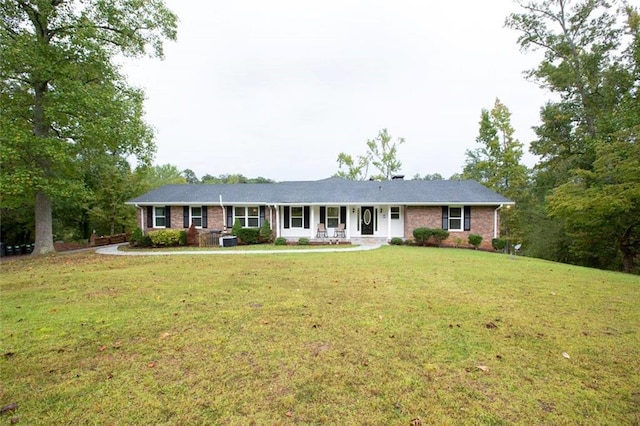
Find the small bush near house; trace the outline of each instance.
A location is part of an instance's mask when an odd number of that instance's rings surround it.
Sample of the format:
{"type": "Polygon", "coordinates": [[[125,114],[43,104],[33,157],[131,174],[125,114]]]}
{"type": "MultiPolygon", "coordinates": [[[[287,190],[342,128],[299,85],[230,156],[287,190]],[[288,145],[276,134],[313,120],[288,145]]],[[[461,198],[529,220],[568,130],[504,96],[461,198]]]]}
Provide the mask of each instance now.
{"type": "Polygon", "coordinates": [[[470,234],[468,238],[469,243],[476,249],[478,249],[478,248],[482,242],[483,238],[481,235],[475,234],[470,234]]]}
{"type": "Polygon", "coordinates": [[[310,240],[307,238],[302,237],[304,238],[298,238],[298,245],[308,245],[310,244],[310,240]]]}
{"type": "Polygon", "coordinates": [[[181,245],[181,242],[186,242],[186,233],[185,231],[170,229],[163,229],[149,232],[148,235],[150,238],[153,246],[164,247],[176,246],[181,245]]]}
{"type": "Polygon", "coordinates": [[[234,233],[238,238],[240,244],[250,245],[253,244],[258,244],[260,241],[260,228],[242,228],[236,233],[234,233]]]}
{"type": "Polygon", "coordinates": [[[391,239],[390,242],[391,245],[403,245],[403,239],[398,237],[395,237],[391,239]]]}
{"type": "Polygon", "coordinates": [[[453,238],[454,246],[455,248],[459,248],[463,243],[463,239],[457,236],[453,238]]]}
{"type": "Polygon", "coordinates": [[[259,230],[259,237],[260,243],[267,243],[271,242],[273,237],[272,232],[272,230],[270,224],[268,220],[264,220],[263,224],[262,225],[259,230]]]}
{"type": "Polygon", "coordinates": [[[507,240],[502,238],[495,238],[493,239],[492,240],[492,247],[497,251],[503,251],[506,246],[507,242],[507,240]]]}
{"type": "Polygon", "coordinates": [[[274,245],[282,246],[280,245],[286,245],[287,243],[287,242],[286,238],[282,237],[275,238],[274,245]]]}
{"type": "Polygon", "coordinates": [[[413,234],[416,244],[417,245],[426,246],[427,242],[432,235],[433,234],[433,230],[429,228],[424,227],[420,227],[413,230],[413,234]]]}
{"type": "Polygon", "coordinates": [[[132,233],[129,239],[130,246],[133,247],[139,246],[141,241],[142,240],[144,236],[141,228],[137,227],[132,233]]]}
{"type": "Polygon", "coordinates": [[[243,228],[242,224],[239,219],[236,219],[232,227],[231,234],[235,236],[238,236],[238,234],[243,228]]]}
{"type": "Polygon", "coordinates": [[[447,230],[441,229],[432,229],[432,236],[438,246],[440,246],[442,242],[443,241],[448,238],[450,234],[447,230]]]}

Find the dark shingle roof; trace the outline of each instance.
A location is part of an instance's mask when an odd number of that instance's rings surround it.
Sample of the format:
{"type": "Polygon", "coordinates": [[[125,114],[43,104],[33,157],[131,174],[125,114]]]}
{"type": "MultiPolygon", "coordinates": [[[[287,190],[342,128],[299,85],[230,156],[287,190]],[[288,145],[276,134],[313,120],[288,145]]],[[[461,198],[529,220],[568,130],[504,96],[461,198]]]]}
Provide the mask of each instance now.
{"type": "Polygon", "coordinates": [[[150,205],[219,205],[221,200],[224,205],[243,204],[339,204],[343,205],[356,204],[398,204],[421,205],[464,204],[491,205],[514,204],[510,200],[474,181],[431,181],[409,180],[373,181],[352,181],[335,177],[317,181],[295,181],[266,184],[178,184],[164,186],[128,201],[127,204],[150,205]]]}

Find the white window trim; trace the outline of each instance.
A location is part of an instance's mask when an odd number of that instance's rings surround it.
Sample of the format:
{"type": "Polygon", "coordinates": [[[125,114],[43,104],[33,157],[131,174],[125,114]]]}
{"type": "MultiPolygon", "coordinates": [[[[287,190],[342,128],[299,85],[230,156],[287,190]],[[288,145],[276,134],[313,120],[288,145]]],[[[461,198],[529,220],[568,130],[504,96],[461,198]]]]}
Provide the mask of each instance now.
{"type": "Polygon", "coordinates": [[[325,219],[326,223],[326,228],[329,229],[337,228],[339,226],[340,222],[340,206],[327,206],[326,209],[325,219]],[[331,209],[337,209],[337,216],[330,216],[329,214],[329,210],[331,209]],[[330,225],[329,222],[329,218],[335,218],[336,220],[336,225],[334,226],[330,225]]]}
{"type": "Polygon", "coordinates": [[[166,211],[166,207],[162,206],[157,206],[153,207],[153,228],[163,229],[166,228],[166,211]],[[165,224],[164,226],[161,226],[157,225],[157,219],[160,218],[164,218],[165,224]],[[165,210],[165,212],[163,216],[157,215],[157,208],[161,208],[165,210]]]}
{"type": "Polygon", "coordinates": [[[289,224],[290,228],[299,229],[304,229],[304,206],[291,206],[290,210],[289,219],[289,224]],[[293,221],[294,218],[299,218],[301,221],[300,226],[294,226],[293,221]],[[301,210],[301,214],[299,216],[297,215],[294,216],[293,211],[294,207],[295,209],[299,208],[301,210]]]}
{"type": "Polygon", "coordinates": [[[233,212],[233,224],[238,219],[243,218],[245,223],[242,227],[251,228],[260,228],[260,206],[235,206],[233,212]],[[248,210],[253,208],[257,209],[258,212],[256,216],[248,216],[248,210]],[[253,219],[257,218],[258,222],[257,226],[249,226],[249,218],[253,219]],[[244,209],[244,215],[240,216],[236,214],[236,209],[240,208],[244,209]]]}
{"type": "Polygon", "coordinates": [[[200,226],[195,225],[196,230],[197,229],[202,229],[202,225],[203,217],[202,213],[203,207],[199,206],[191,206],[189,210],[189,224],[193,224],[194,222],[193,223],[194,218],[199,218],[200,220],[200,226]],[[200,216],[196,216],[192,213],[194,208],[199,208],[201,209],[200,216]]]}
{"type": "Polygon", "coordinates": [[[401,216],[401,210],[400,206],[391,206],[389,212],[391,220],[400,220],[401,216]],[[399,216],[395,218],[392,216],[396,213],[399,216]],[[397,212],[396,212],[395,213],[393,209],[397,209],[397,212]]]}
{"type": "MultiPolygon", "coordinates": [[[[455,206],[449,206],[448,217],[448,231],[457,232],[462,232],[464,229],[464,206],[457,206],[453,205],[455,206]],[[452,228],[451,224],[452,218],[451,209],[460,209],[460,214],[459,218],[460,222],[460,227],[458,228],[452,228]]],[[[458,220],[458,217],[453,218],[458,220]]]]}

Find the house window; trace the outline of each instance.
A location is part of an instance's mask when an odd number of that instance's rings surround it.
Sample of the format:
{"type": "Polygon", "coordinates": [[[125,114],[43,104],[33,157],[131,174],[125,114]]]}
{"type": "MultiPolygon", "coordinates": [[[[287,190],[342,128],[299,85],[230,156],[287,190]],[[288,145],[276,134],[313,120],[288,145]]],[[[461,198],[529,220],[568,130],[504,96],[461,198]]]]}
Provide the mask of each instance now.
{"type": "Polygon", "coordinates": [[[449,207],[449,225],[448,229],[451,231],[462,231],[462,223],[463,225],[462,216],[463,211],[462,207],[449,207]]]}
{"type": "Polygon", "coordinates": [[[191,222],[195,227],[200,228],[202,227],[202,207],[191,207],[191,222]]]}
{"type": "Polygon", "coordinates": [[[154,227],[158,228],[162,228],[166,227],[166,214],[165,207],[155,207],[154,210],[154,227]]]}
{"type": "Polygon", "coordinates": [[[291,228],[301,228],[303,227],[304,217],[304,211],[303,207],[291,207],[291,216],[290,218],[291,228]]]}
{"type": "Polygon", "coordinates": [[[337,228],[339,223],[340,217],[340,208],[338,207],[327,207],[326,212],[326,213],[327,228],[337,228]]]}
{"type": "Polygon", "coordinates": [[[252,227],[256,228],[259,227],[259,209],[256,205],[256,207],[234,207],[234,222],[238,219],[243,227],[252,227]]]}
{"type": "Polygon", "coordinates": [[[391,219],[400,219],[400,207],[391,207],[390,210],[391,219]]]}

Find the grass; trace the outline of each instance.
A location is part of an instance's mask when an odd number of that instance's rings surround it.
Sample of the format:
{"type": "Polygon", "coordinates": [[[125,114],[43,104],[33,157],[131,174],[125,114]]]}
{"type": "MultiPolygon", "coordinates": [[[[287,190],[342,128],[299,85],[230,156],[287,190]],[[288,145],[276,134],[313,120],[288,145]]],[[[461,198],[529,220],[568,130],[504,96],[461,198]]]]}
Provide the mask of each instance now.
{"type": "Polygon", "coordinates": [[[212,246],[208,247],[179,246],[173,247],[141,248],[134,248],[127,245],[120,245],[117,250],[124,251],[142,252],[147,251],[159,252],[164,251],[174,252],[181,251],[271,251],[294,250],[326,249],[330,250],[352,248],[358,246],[350,243],[336,244],[330,244],[316,244],[302,245],[294,244],[284,245],[266,244],[244,245],[239,245],[231,247],[212,246]]]}
{"type": "Polygon", "coordinates": [[[237,256],[115,257],[84,253],[3,262],[0,287],[0,407],[15,402],[19,407],[2,417],[16,417],[20,424],[359,424],[408,424],[416,417],[426,424],[636,424],[640,423],[640,277],[469,250],[402,247],[384,247],[371,252],[319,253],[237,256]]]}

